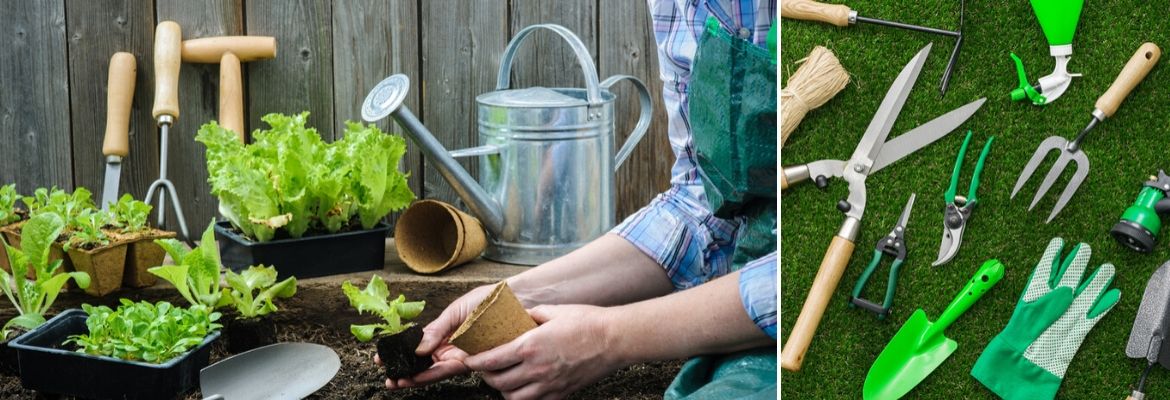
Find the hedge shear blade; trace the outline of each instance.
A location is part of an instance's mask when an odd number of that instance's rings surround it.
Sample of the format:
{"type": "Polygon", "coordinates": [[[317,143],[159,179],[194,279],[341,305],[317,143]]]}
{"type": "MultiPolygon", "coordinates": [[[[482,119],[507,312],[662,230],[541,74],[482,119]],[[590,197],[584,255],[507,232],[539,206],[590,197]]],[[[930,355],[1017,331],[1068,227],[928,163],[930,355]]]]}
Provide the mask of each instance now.
{"type": "Polygon", "coordinates": [[[899,270],[906,257],[907,252],[904,237],[906,228],[916,196],[912,193],[902,212],[897,224],[888,235],[877,242],[872,260],[863,272],[855,285],[848,305],[859,307],[876,314],[879,320],[884,319],[889,313],[894,295],[899,270]],[[894,259],[890,268],[884,299],[880,305],[860,297],[866,283],[881,262],[883,255],[891,255],[894,259]]]}
{"type": "Polygon", "coordinates": [[[981,173],[984,167],[985,161],[995,137],[989,138],[978,159],[971,181],[967,197],[956,195],[959,176],[965,154],[972,136],[972,132],[968,131],[957,157],[948,189],[943,196],[946,202],[944,214],[944,230],[939,252],[939,257],[931,266],[937,266],[948,262],[956,255],[961,244],[963,234],[967,221],[971,218],[973,210],[978,203],[976,193],[981,173]]]}

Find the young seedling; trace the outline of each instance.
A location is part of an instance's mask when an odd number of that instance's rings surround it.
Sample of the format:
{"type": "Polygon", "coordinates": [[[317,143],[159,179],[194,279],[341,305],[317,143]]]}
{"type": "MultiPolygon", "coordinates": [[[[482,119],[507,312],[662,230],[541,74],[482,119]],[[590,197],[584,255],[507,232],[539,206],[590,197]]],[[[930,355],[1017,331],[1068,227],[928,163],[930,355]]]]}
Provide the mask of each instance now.
{"type": "Polygon", "coordinates": [[[8,225],[19,221],[21,217],[16,207],[16,202],[20,197],[15,188],[15,184],[11,184],[0,187],[0,226],[8,225]]]}
{"type": "Polygon", "coordinates": [[[180,241],[173,239],[160,239],[154,241],[165,249],[176,265],[159,266],[150,268],[149,272],[171,283],[191,305],[201,304],[213,310],[231,303],[232,299],[227,289],[220,289],[220,276],[223,269],[216,240],[214,236],[214,220],[203,233],[200,244],[194,249],[190,250],[180,241]]]}
{"type": "Polygon", "coordinates": [[[111,223],[115,227],[122,233],[127,234],[139,232],[150,229],[146,224],[148,216],[152,209],[152,206],[146,203],[135,199],[129,194],[123,194],[111,209],[113,217],[111,223]]]}
{"type": "Polygon", "coordinates": [[[86,322],[88,333],[70,336],[64,343],[76,345],[79,353],[112,357],[125,360],[162,364],[199,346],[207,336],[220,329],[221,325],[215,322],[221,317],[220,313],[212,311],[204,305],[193,305],[189,308],[176,307],[165,301],[154,303],[144,301],[136,303],[123,297],[117,310],[104,306],[95,307],[85,303],[82,308],[88,315],[86,322]]]}
{"type": "Polygon", "coordinates": [[[351,325],[351,332],[360,342],[368,342],[376,336],[379,338],[377,345],[378,354],[386,368],[387,378],[400,378],[413,376],[429,368],[433,362],[429,356],[419,356],[414,353],[421,339],[421,329],[409,329],[416,325],[412,322],[402,322],[418,317],[425,305],[425,301],[407,302],[403,294],[392,300],[386,283],[375,274],[364,290],[360,290],[348,281],[343,283],[343,291],[353,307],[360,313],[368,312],[381,316],[383,323],[360,325],[351,325]]]}
{"type": "Polygon", "coordinates": [[[12,248],[5,240],[4,245],[13,273],[0,270],[0,287],[15,307],[19,315],[6,323],[0,333],[6,341],[14,326],[31,331],[45,322],[44,314],[48,311],[66,282],[72,278],[80,288],[88,288],[90,281],[89,275],[83,272],[68,272],[56,274],[62,263],[62,259],[48,262],[50,247],[64,229],[65,224],[61,217],[52,213],[44,213],[33,217],[24,225],[21,235],[21,249],[12,248]],[[25,278],[30,269],[35,271],[35,279],[25,278]]]}
{"type": "Polygon", "coordinates": [[[96,209],[83,209],[74,217],[72,222],[69,226],[72,232],[64,244],[64,249],[68,251],[77,249],[88,250],[108,245],[110,242],[110,237],[101,229],[111,221],[111,215],[107,212],[96,209]]]}
{"type": "Polygon", "coordinates": [[[277,283],[277,270],[273,267],[251,266],[238,274],[230,270],[226,271],[226,280],[230,288],[230,295],[238,315],[236,319],[230,323],[227,329],[227,344],[229,352],[237,353],[274,343],[276,334],[275,322],[263,317],[278,310],[272,300],[279,298],[289,298],[296,293],[296,280],[294,276],[277,283]]]}

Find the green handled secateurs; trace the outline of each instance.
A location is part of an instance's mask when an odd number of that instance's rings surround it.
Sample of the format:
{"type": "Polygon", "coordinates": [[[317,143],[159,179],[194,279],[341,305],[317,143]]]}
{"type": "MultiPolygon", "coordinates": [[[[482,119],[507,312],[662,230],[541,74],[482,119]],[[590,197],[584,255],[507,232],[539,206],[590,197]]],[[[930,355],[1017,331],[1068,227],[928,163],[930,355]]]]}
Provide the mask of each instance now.
{"type": "Polygon", "coordinates": [[[879,320],[884,319],[889,313],[893,298],[899,269],[905,260],[907,251],[904,236],[905,231],[916,196],[912,193],[895,226],[889,234],[878,241],[871,261],[863,272],[855,286],[849,301],[850,306],[860,307],[876,314],[879,320]],[[881,262],[883,255],[889,255],[894,257],[890,270],[884,300],[880,305],[860,297],[865,284],[881,262]]]}
{"type": "Polygon", "coordinates": [[[944,229],[938,259],[931,264],[937,266],[950,261],[957,254],[967,222],[971,217],[973,210],[977,204],[976,192],[985,161],[994,140],[994,136],[989,139],[983,148],[976,165],[970,184],[968,193],[966,197],[956,195],[959,175],[968,145],[973,133],[969,131],[958,154],[948,189],[943,196],[946,202],[944,218],[944,229]]]}

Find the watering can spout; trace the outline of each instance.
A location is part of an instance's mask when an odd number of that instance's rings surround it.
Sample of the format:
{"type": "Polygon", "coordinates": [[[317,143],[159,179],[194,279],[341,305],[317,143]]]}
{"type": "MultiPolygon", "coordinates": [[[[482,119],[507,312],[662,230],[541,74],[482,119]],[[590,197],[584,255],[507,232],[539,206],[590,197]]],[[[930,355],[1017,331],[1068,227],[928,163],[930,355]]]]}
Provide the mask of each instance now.
{"type": "Polygon", "coordinates": [[[480,219],[486,229],[493,235],[499,235],[503,229],[503,213],[500,206],[456,160],[448,151],[402,102],[409,90],[409,80],[405,75],[395,74],[379,83],[366,98],[362,108],[363,119],[371,123],[390,115],[405,131],[405,135],[417,144],[430,163],[453,188],[459,197],[464,200],[472,213],[480,219]]]}

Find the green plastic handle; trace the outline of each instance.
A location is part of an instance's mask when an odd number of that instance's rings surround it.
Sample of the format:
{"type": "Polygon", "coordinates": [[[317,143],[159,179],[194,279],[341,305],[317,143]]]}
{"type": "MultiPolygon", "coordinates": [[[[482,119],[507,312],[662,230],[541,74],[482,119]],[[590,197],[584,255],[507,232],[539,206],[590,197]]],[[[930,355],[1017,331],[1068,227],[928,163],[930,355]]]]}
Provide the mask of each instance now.
{"type": "Polygon", "coordinates": [[[957,157],[953,170],[950,182],[947,190],[944,194],[944,198],[948,204],[954,201],[957,190],[957,186],[962,163],[965,157],[965,153],[972,135],[972,131],[969,130],[964,140],[957,157]]]}
{"type": "Polygon", "coordinates": [[[989,153],[992,144],[994,140],[994,136],[991,136],[982,150],[975,169],[970,186],[967,200],[967,204],[973,205],[977,202],[976,195],[976,190],[979,184],[981,173],[984,167],[985,160],[989,153]]]}
{"type": "Polygon", "coordinates": [[[1083,6],[1084,0],[1031,0],[1031,5],[1044,32],[1050,46],[1071,45],[1077,27],[1083,6]]]}
{"type": "Polygon", "coordinates": [[[1019,101],[1029,99],[1035,105],[1043,105],[1047,103],[1047,99],[1029,83],[1022,60],[1018,56],[1013,53],[1009,53],[1015,64],[1019,83],[1017,88],[1012,90],[1010,94],[1012,101],[1019,101]]]}
{"type": "Polygon", "coordinates": [[[875,250],[871,261],[861,275],[856,283],[851,296],[855,298],[860,298],[862,291],[870,276],[875,270],[879,264],[881,259],[882,253],[880,250],[875,250]]]}
{"type": "Polygon", "coordinates": [[[1002,279],[1004,272],[1004,265],[997,260],[993,259],[985,262],[938,318],[925,333],[924,337],[929,338],[943,333],[947,327],[979,300],[983,295],[1002,279]]]}

